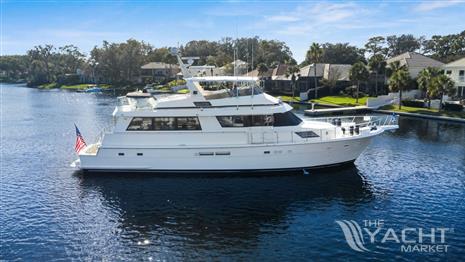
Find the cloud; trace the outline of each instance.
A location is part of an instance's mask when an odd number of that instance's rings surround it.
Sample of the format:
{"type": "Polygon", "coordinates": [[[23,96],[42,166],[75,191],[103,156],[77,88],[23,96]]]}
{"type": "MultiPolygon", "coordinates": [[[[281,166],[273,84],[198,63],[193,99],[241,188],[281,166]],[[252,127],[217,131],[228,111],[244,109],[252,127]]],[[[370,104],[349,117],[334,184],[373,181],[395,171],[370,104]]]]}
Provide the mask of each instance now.
{"type": "Polygon", "coordinates": [[[444,8],[456,5],[465,3],[465,1],[461,0],[442,0],[440,1],[425,1],[416,6],[416,8],[415,9],[420,12],[427,12],[442,8],[444,8]]]}
{"type": "Polygon", "coordinates": [[[288,12],[284,12],[271,16],[264,16],[266,22],[276,27],[276,33],[286,35],[304,35],[316,30],[314,28],[320,28],[327,26],[335,26],[349,22],[358,16],[360,16],[366,12],[364,8],[354,3],[328,3],[321,3],[309,5],[302,5],[295,8],[295,9],[288,12]]]}

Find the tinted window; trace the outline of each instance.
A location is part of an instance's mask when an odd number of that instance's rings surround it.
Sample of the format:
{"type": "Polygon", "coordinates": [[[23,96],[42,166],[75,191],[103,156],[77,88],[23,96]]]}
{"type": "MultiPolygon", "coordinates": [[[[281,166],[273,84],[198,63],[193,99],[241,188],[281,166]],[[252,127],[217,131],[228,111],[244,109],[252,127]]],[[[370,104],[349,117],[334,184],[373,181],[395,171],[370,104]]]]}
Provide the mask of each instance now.
{"type": "Polygon", "coordinates": [[[300,132],[296,132],[296,134],[300,136],[302,138],[309,138],[318,137],[320,136],[315,133],[316,132],[310,131],[304,131],[300,132]]]}
{"type": "Polygon", "coordinates": [[[153,130],[157,131],[164,130],[201,130],[200,122],[197,117],[166,117],[144,118],[137,117],[133,118],[127,129],[129,131],[148,131],[153,130]]]}
{"type": "Polygon", "coordinates": [[[175,120],[177,120],[173,117],[156,117],[158,118],[153,118],[154,126],[154,130],[175,130],[176,128],[175,120]]]}
{"type": "Polygon", "coordinates": [[[127,130],[151,130],[152,128],[152,118],[133,118],[127,130]]]}
{"type": "Polygon", "coordinates": [[[218,116],[217,118],[219,122],[222,127],[242,127],[265,126],[294,126],[299,124],[303,121],[291,112],[287,112],[282,114],[266,115],[257,115],[235,116],[218,116]]]}
{"type": "Polygon", "coordinates": [[[302,121],[300,118],[290,111],[283,113],[277,113],[273,115],[274,117],[274,126],[294,126],[299,125],[302,121]]]}
{"type": "Polygon", "coordinates": [[[219,122],[222,127],[245,127],[247,126],[244,122],[243,116],[217,116],[217,118],[219,122]]]}
{"type": "Polygon", "coordinates": [[[197,117],[177,117],[176,120],[176,129],[179,130],[200,130],[200,125],[199,121],[197,117]]]}

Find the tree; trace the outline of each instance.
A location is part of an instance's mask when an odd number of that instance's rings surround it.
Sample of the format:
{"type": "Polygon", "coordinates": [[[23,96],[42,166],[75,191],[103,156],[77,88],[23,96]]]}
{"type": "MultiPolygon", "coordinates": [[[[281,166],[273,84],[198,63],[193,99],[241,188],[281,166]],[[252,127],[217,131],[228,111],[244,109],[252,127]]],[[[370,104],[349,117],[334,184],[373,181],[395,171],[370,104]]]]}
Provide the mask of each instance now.
{"type": "Polygon", "coordinates": [[[378,76],[379,74],[383,74],[385,73],[386,63],[383,55],[379,54],[373,54],[375,55],[371,56],[368,62],[368,65],[372,73],[373,72],[374,72],[376,77],[375,86],[375,95],[379,94],[378,93],[378,76]]]}
{"type": "MultiPolygon", "coordinates": [[[[318,62],[328,63],[333,64],[353,64],[358,61],[365,61],[364,52],[363,50],[356,47],[357,46],[352,46],[347,43],[338,43],[334,44],[330,43],[326,43],[321,45],[322,53],[321,58],[318,62]]],[[[316,62],[311,58],[311,50],[309,49],[306,54],[306,58],[301,65],[302,66],[308,65],[316,62]]]]}
{"type": "Polygon", "coordinates": [[[437,35],[433,35],[430,40],[426,40],[423,44],[423,48],[424,52],[434,58],[446,63],[459,59],[465,56],[465,30],[458,34],[452,34],[443,36],[437,35]]]}
{"type": "Polygon", "coordinates": [[[380,36],[376,36],[368,39],[368,41],[365,45],[365,50],[372,56],[378,55],[382,55],[385,56],[388,50],[386,47],[384,47],[386,40],[384,37],[380,36]]]}
{"type": "Polygon", "coordinates": [[[319,98],[318,97],[318,88],[317,86],[318,84],[316,71],[317,63],[321,61],[321,59],[323,52],[319,44],[314,42],[311,46],[309,52],[308,50],[308,55],[311,60],[312,62],[313,60],[314,68],[314,85],[315,99],[319,98]]]}
{"type": "Polygon", "coordinates": [[[414,52],[420,49],[423,38],[415,38],[413,35],[409,34],[404,34],[400,36],[393,35],[389,36],[386,38],[388,47],[388,56],[391,57],[407,52],[414,52]]]}
{"type": "MultiPolygon", "coordinates": [[[[51,82],[55,80],[54,75],[52,75],[52,65],[51,61],[54,55],[55,49],[53,45],[45,45],[44,47],[39,45],[40,46],[35,46],[34,49],[28,51],[28,56],[31,57],[32,62],[31,66],[33,62],[34,64],[34,72],[44,71],[45,73],[45,81],[47,82],[51,82]],[[44,68],[39,68],[39,67],[43,67],[44,68]],[[34,61],[38,61],[36,62],[34,63],[34,61]]],[[[33,79],[36,76],[32,76],[33,79]]]]}
{"type": "Polygon", "coordinates": [[[407,88],[408,87],[408,83],[410,79],[409,73],[407,69],[404,65],[401,66],[399,62],[395,61],[389,65],[391,69],[392,73],[389,79],[389,86],[390,90],[394,92],[398,91],[399,93],[399,110],[401,109],[402,93],[403,89],[407,88]]]}
{"type": "Polygon", "coordinates": [[[294,101],[295,92],[296,82],[296,73],[300,72],[299,68],[298,67],[294,65],[289,65],[286,72],[286,76],[291,76],[291,80],[292,94],[292,101],[294,101]]]}
{"type": "Polygon", "coordinates": [[[267,72],[268,72],[269,69],[268,68],[266,65],[267,64],[261,63],[260,64],[259,63],[257,67],[258,73],[258,74],[260,77],[264,77],[262,76],[267,72]]]}
{"type": "Polygon", "coordinates": [[[429,67],[420,71],[417,77],[416,81],[420,90],[424,92],[426,100],[428,101],[428,108],[430,107],[431,99],[431,95],[433,95],[434,91],[433,83],[433,79],[439,75],[441,71],[437,68],[433,67],[429,67]]]}
{"type": "Polygon", "coordinates": [[[455,94],[454,83],[447,75],[442,74],[440,75],[435,77],[432,82],[431,89],[431,93],[440,97],[440,109],[442,109],[443,95],[447,95],[451,96],[455,94]]]}
{"type": "Polygon", "coordinates": [[[356,92],[356,103],[358,103],[359,95],[359,89],[360,83],[361,81],[365,81],[368,79],[369,73],[367,69],[365,64],[362,62],[358,62],[354,64],[353,65],[350,70],[350,80],[357,83],[356,92]]]}

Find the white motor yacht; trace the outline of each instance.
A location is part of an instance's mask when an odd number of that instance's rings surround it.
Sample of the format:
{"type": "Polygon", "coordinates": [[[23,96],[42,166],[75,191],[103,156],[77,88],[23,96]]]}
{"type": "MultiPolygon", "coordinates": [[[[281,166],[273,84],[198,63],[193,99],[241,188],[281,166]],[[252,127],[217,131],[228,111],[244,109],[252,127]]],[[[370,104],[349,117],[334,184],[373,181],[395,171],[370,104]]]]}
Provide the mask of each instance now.
{"type": "Polygon", "coordinates": [[[397,117],[388,115],[382,116],[336,117],[304,120],[293,113],[291,106],[274,97],[263,92],[256,77],[221,76],[201,77],[190,76],[189,64],[184,64],[181,57],[176,53],[190,93],[158,97],[143,93],[131,93],[118,99],[118,104],[113,113],[114,123],[113,130],[102,135],[96,143],[87,145],[80,153],[76,165],[86,171],[137,171],[160,172],[220,172],[296,170],[337,165],[355,161],[368,145],[371,139],[387,130],[398,128],[397,117]]]}

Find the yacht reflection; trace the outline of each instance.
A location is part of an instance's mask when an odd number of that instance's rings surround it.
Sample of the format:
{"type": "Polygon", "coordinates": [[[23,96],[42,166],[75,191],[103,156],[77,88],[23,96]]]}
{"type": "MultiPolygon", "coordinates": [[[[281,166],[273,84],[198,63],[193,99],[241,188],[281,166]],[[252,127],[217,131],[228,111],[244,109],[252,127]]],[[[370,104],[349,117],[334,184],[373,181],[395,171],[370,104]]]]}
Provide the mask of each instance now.
{"type": "Polygon", "coordinates": [[[141,235],[152,239],[151,243],[160,241],[160,237],[168,235],[194,245],[214,245],[218,248],[234,245],[249,246],[254,244],[264,228],[286,228],[289,217],[296,211],[324,210],[338,201],[340,205],[356,210],[356,204],[370,201],[373,197],[371,186],[367,183],[354,165],[343,170],[315,171],[306,176],[301,173],[269,176],[255,176],[169,175],[163,176],[124,174],[88,175],[78,174],[82,191],[81,198],[94,197],[97,193],[103,200],[103,205],[119,214],[120,229],[128,238],[141,239],[141,235]]]}

